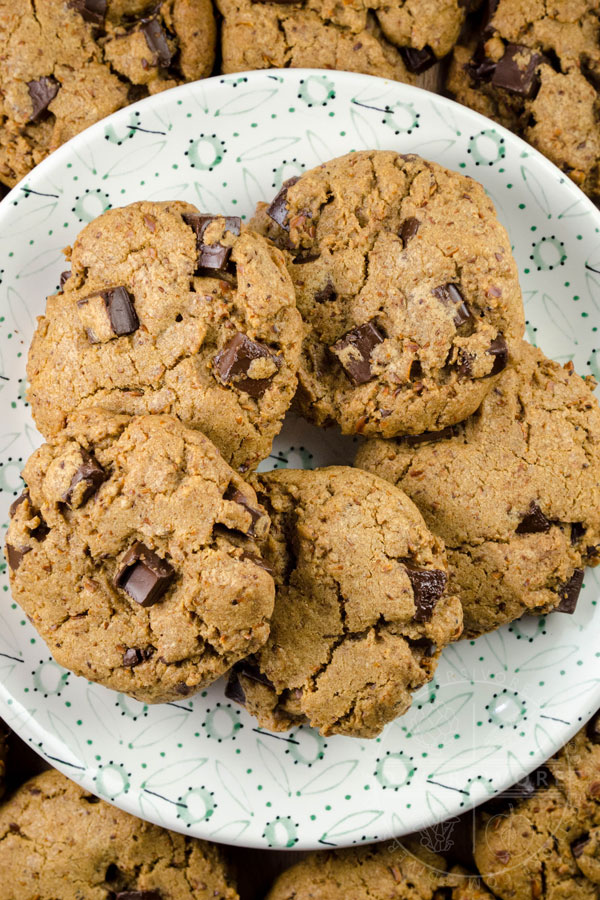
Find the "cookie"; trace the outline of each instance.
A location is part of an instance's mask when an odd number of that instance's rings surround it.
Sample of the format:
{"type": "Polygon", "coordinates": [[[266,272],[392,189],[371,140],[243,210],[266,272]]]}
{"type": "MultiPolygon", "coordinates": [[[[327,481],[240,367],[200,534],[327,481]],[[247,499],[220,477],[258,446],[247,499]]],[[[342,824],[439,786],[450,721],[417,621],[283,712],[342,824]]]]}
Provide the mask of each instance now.
{"type": "Polygon", "coordinates": [[[535,0],[489,0],[475,27],[475,34],[471,41],[456,47],[446,86],[456,99],[518,133],[555,163],[592,197],[600,196],[600,27],[598,0],[563,0],[550,4],[535,0]]]}
{"type": "Polygon", "coordinates": [[[166,0],[150,6],[142,0],[47,0],[37,5],[28,0],[0,1],[0,182],[13,186],[49,153],[90,125],[135,100],[187,81],[193,81],[209,75],[213,67],[216,37],[214,16],[210,0],[166,0]]]}
{"type": "Polygon", "coordinates": [[[474,851],[477,867],[492,891],[502,900],[596,900],[600,894],[600,713],[543,767],[548,785],[506,808],[491,811],[486,807],[478,814],[474,851]]]}
{"type": "Polygon", "coordinates": [[[79,900],[84,897],[92,900],[193,900],[238,900],[238,893],[221,851],[213,844],[193,839],[139,820],[94,796],[56,771],[48,771],[26,782],[0,809],[0,900],[79,900]]]}
{"type": "Polygon", "coordinates": [[[264,538],[270,523],[253,490],[224,462],[214,445],[200,432],[185,428],[176,418],[161,415],[129,417],[93,410],[73,414],[65,431],[36,451],[24,466],[25,491],[12,505],[5,549],[13,597],[23,608],[59,663],[75,673],[148,703],[170,701],[196,692],[265,642],[275,594],[272,577],[263,567],[255,538],[264,538]]]}
{"type": "Polygon", "coordinates": [[[430,528],[445,541],[450,571],[450,589],[462,598],[466,635],[484,633],[527,613],[574,612],[582,582],[584,566],[600,562],[600,410],[593,392],[595,382],[578,376],[570,362],[564,367],[546,358],[540,350],[523,342],[519,364],[505,371],[474,417],[442,434],[427,434],[399,441],[372,441],[359,450],[357,464],[377,473],[403,489],[418,506],[430,528]]]}
{"type": "Polygon", "coordinates": [[[313,853],[287,870],[277,879],[267,896],[267,900],[343,900],[350,898],[368,898],[372,900],[436,900],[443,897],[451,900],[493,900],[478,878],[459,871],[447,872],[444,858],[409,840],[405,847],[399,844],[382,844],[350,849],[313,853]]]}
{"type": "Polygon", "coordinates": [[[462,616],[459,600],[446,592],[446,559],[441,543],[429,533],[418,510],[402,492],[375,476],[346,467],[332,467],[312,471],[282,470],[255,476],[254,483],[261,503],[267,506],[272,522],[271,532],[262,546],[264,559],[274,573],[276,597],[269,639],[251,660],[243,661],[230,678],[227,696],[244,704],[262,726],[279,732],[306,721],[325,734],[375,737],[386,723],[410,708],[412,692],[432,677],[442,647],[460,635],[462,616]]]}
{"type": "Polygon", "coordinates": [[[478,182],[415,156],[386,151],[362,151],[330,161],[286,184],[269,207],[259,206],[254,225],[291,252],[288,257],[299,309],[308,328],[299,373],[299,404],[304,415],[319,426],[337,421],[344,432],[388,437],[441,429],[472,414],[497,381],[496,376],[507,365],[525,325],[517,271],[506,232],[497,219],[493,205],[478,182]]]}
{"type": "Polygon", "coordinates": [[[223,71],[227,73],[273,67],[306,67],[353,71],[413,83],[414,76],[426,70],[451,50],[457,40],[464,17],[464,4],[457,0],[394,0],[385,4],[375,0],[350,0],[342,5],[323,0],[289,1],[216,0],[223,19],[221,29],[223,71]]]}
{"type": "Polygon", "coordinates": [[[45,315],[39,319],[28,358],[29,399],[36,424],[46,438],[59,433],[71,411],[90,405],[128,414],[175,413],[185,424],[200,428],[219,448],[226,460],[243,472],[267,456],[294,394],[303,328],[282,254],[261,236],[241,228],[240,218],[203,215],[186,203],[141,202],[106,212],[83,229],[69,253],[71,267],[61,292],[48,299],[45,315]]]}

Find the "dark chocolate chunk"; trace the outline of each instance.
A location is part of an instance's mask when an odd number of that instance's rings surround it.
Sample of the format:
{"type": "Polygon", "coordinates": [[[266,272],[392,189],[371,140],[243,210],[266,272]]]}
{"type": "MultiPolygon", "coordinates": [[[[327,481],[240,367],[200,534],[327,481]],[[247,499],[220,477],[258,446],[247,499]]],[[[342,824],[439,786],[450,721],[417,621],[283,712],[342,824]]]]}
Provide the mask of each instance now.
{"type": "Polygon", "coordinates": [[[236,672],[232,671],[229,675],[225,690],[225,697],[243,706],[245,705],[246,697],[236,672]]]}
{"type": "Polygon", "coordinates": [[[107,0],[70,0],[68,6],[78,12],[85,21],[93,24],[103,26],[107,8],[107,0]]]}
{"type": "Polygon", "coordinates": [[[251,523],[247,533],[250,536],[255,536],[254,526],[264,515],[261,511],[251,506],[244,494],[233,485],[230,484],[223,495],[224,499],[238,504],[248,511],[251,517],[251,523]]]}
{"type": "Polygon", "coordinates": [[[183,696],[189,695],[192,689],[191,687],[184,682],[179,682],[174,686],[177,693],[183,696]]]}
{"type": "Polygon", "coordinates": [[[530,505],[527,511],[516,530],[517,534],[544,533],[550,530],[551,524],[535,501],[531,501],[530,505]]]}
{"type": "Polygon", "coordinates": [[[424,569],[414,566],[409,560],[401,560],[412,585],[415,610],[414,619],[419,622],[424,622],[430,619],[435,605],[444,592],[447,582],[447,576],[444,571],[433,569],[424,569]]]}
{"type": "Polygon", "coordinates": [[[247,560],[252,562],[256,565],[264,569],[270,574],[274,573],[271,565],[259,556],[247,551],[243,551],[240,557],[241,560],[247,560]]]}
{"type": "Polygon", "coordinates": [[[299,176],[295,176],[285,181],[280,190],[266,210],[267,214],[278,224],[287,231],[290,227],[286,224],[287,212],[287,190],[299,180],[299,176]]]}
{"type": "Polygon", "coordinates": [[[139,322],[133,302],[133,298],[124,286],[120,286],[100,293],[105,302],[110,322],[112,329],[117,336],[121,336],[130,334],[136,331],[139,326],[139,322]]]}
{"type": "Polygon", "coordinates": [[[320,303],[330,302],[337,299],[337,293],[331,280],[328,280],[324,287],[318,290],[314,295],[315,302],[320,303]]]}
{"type": "Polygon", "coordinates": [[[282,362],[266,345],[252,340],[239,331],[224,346],[214,357],[214,368],[222,383],[230,384],[256,398],[260,398],[271,385],[274,375],[264,378],[255,378],[247,377],[253,360],[263,358],[271,359],[278,368],[282,362]]]}
{"type": "Polygon", "coordinates": [[[60,83],[52,76],[48,76],[27,83],[29,93],[32,103],[32,114],[29,121],[34,122],[46,111],[48,106],[57,94],[60,88],[60,83]]]}
{"type": "MultiPolygon", "coordinates": [[[[218,270],[223,274],[227,274],[226,268],[230,258],[232,249],[219,243],[213,244],[205,243],[203,237],[207,227],[221,217],[210,215],[184,214],[183,219],[195,231],[197,246],[197,274],[215,275],[219,272],[204,270],[218,270]]],[[[237,217],[224,217],[225,223],[225,230],[230,232],[239,237],[241,226],[241,219],[237,217]]]]}
{"type": "Polygon", "coordinates": [[[148,48],[154,55],[160,67],[166,68],[170,65],[173,55],[167,41],[166,34],[160,23],[155,17],[141,22],[140,29],[144,35],[148,48]]]}
{"type": "Polygon", "coordinates": [[[71,271],[69,270],[64,270],[60,275],[59,279],[59,283],[61,290],[63,289],[66,282],[70,277],[71,275],[71,271]]]}
{"type": "Polygon", "coordinates": [[[571,545],[575,545],[581,541],[586,532],[585,526],[580,522],[571,523],[571,530],[570,541],[571,545]]]}
{"type": "Polygon", "coordinates": [[[36,514],[40,517],[40,522],[37,527],[30,531],[30,535],[36,540],[41,542],[46,538],[50,530],[49,526],[46,523],[41,517],[38,511],[36,514]]]}
{"type": "Polygon", "coordinates": [[[473,355],[463,348],[459,348],[456,366],[460,377],[470,377],[472,374],[472,364],[474,357],[473,355]]]}
{"type": "Polygon", "coordinates": [[[293,263],[296,265],[300,265],[316,261],[320,257],[320,253],[316,253],[310,252],[305,253],[299,252],[293,259],[293,263]]]}
{"type": "Polygon", "coordinates": [[[409,217],[401,223],[399,234],[403,242],[404,246],[417,234],[420,226],[420,221],[414,217],[409,217]]]}
{"type": "Polygon", "coordinates": [[[149,607],[158,601],[167,590],[174,576],[174,571],[171,565],[139,541],[136,541],[123,557],[114,580],[116,586],[126,591],[134,601],[143,607],[149,607]]]}
{"type": "Polygon", "coordinates": [[[141,650],[137,648],[129,648],[123,655],[122,665],[125,667],[129,667],[133,668],[144,661],[144,657],[141,650]]]}
{"type": "Polygon", "coordinates": [[[506,366],[508,362],[508,346],[503,336],[500,335],[492,341],[487,351],[486,352],[492,355],[494,358],[493,366],[489,376],[495,375],[502,371],[506,366]]]}
{"type": "Polygon", "coordinates": [[[24,547],[18,548],[6,542],[5,549],[5,553],[9,566],[13,572],[17,570],[24,556],[31,551],[32,547],[24,547]]]}
{"type": "Polygon", "coordinates": [[[74,495],[76,487],[83,482],[85,486],[82,492],[77,492],[77,501],[76,506],[80,507],[84,505],[98,489],[107,476],[104,470],[93,456],[86,451],[82,449],[81,453],[82,459],[82,463],[74,474],[68,489],[62,497],[63,501],[71,508],[76,508],[73,504],[75,499],[74,495]]]}
{"type": "Polygon", "coordinates": [[[473,318],[469,308],[465,302],[457,285],[450,283],[432,289],[432,293],[441,301],[443,305],[451,308],[453,313],[453,320],[456,327],[458,328],[473,318]]]}
{"type": "Polygon", "coordinates": [[[424,432],[418,435],[411,435],[405,436],[401,439],[409,446],[416,446],[426,442],[434,442],[449,439],[455,436],[458,432],[457,426],[447,426],[443,429],[436,432],[424,432]]]}
{"type": "Polygon", "coordinates": [[[416,74],[420,74],[428,69],[436,63],[437,59],[430,47],[426,46],[420,50],[409,47],[401,47],[400,52],[407,68],[412,72],[416,74]]]}
{"type": "Polygon", "coordinates": [[[576,860],[583,854],[585,847],[590,841],[590,836],[586,833],[576,840],[571,844],[571,850],[573,855],[576,860]]]}
{"type": "Polygon", "coordinates": [[[586,727],[586,733],[589,740],[594,744],[600,744],[600,712],[598,712],[590,719],[586,727]]]}
{"type": "Polygon", "coordinates": [[[572,576],[566,583],[561,586],[557,592],[561,598],[559,603],[554,609],[555,612],[560,612],[568,614],[573,614],[576,608],[583,581],[584,572],[583,569],[575,569],[572,576]]]}
{"type": "Polygon", "coordinates": [[[160,893],[154,890],[129,890],[120,892],[115,895],[115,900],[162,900],[160,893]]]}
{"type": "Polygon", "coordinates": [[[29,491],[26,487],[22,492],[11,504],[9,508],[9,518],[13,518],[18,508],[24,501],[29,499],[29,491]]]}
{"type": "Polygon", "coordinates": [[[495,87],[499,87],[528,99],[532,98],[539,86],[539,78],[537,74],[537,68],[543,60],[543,56],[522,45],[510,43],[506,46],[504,55],[497,63],[491,77],[491,82],[495,87]]]}
{"type": "Polygon", "coordinates": [[[337,356],[346,373],[355,386],[366,383],[372,378],[372,374],[370,362],[373,349],[384,340],[384,336],[371,321],[352,329],[331,347],[331,351],[337,356]]]}

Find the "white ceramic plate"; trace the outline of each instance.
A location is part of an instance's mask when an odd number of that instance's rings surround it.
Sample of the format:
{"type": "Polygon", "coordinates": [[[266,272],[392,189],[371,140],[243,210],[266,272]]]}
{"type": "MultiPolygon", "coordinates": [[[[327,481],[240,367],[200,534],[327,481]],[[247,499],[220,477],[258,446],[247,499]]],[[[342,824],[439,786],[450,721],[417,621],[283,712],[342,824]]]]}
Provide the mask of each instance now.
{"type": "MultiPolygon", "coordinates": [[[[10,598],[4,565],[0,611],[0,714],[41,754],[87,788],[139,816],[197,836],[248,846],[305,848],[349,844],[401,835],[456,815],[520,778],[561,746],[600,705],[600,578],[589,569],[575,615],[523,620],[475,642],[463,642],[447,649],[434,681],[418,693],[411,712],[390,725],[378,740],[324,739],[305,726],[282,736],[259,731],[248,714],[225,699],[221,683],[190,700],[151,708],[73,676],[54,664],[45,645],[10,598]]],[[[0,520],[6,529],[8,505],[19,490],[22,462],[40,442],[24,399],[26,350],[46,295],[55,292],[63,265],[61,251],[84,225],[107,208],[142,199],[187,199],[205,211],[250,216],[257,200],[272,197],[286,178],[351,149],[376,148],[415,152],[483,181],[508,229],[520,270],[530,338],[561,362],[573,359],[578,372],[599,374],[600,212],[552,165],[516,137],[482,117],[443,98],[405,85],[352,74],[290,69],[211,79],[166,92],[119,112],[75,138],[36,169],[0,206],[0,520]]],[[[307,466],[352,460],[352,443],[295,421],[288,421],[267,465],[307,466]]]]}

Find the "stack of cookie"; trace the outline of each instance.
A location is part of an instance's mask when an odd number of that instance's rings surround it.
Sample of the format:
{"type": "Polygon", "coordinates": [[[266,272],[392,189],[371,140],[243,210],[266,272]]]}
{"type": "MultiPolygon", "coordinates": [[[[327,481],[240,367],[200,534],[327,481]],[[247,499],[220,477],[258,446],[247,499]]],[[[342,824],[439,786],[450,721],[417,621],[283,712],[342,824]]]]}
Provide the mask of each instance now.
{"type": "Polygon", "coordinates": [[[248,227],[235,217],[210,216],[185,203],[140,203],[107,212],[84,229],[67,255],[71,266],[39,321],[28,359],[32,415],[47,441],[24,466],[25,491],[13,502],[6,544],[12,591],[60,663],[76,673],[147,702],[164,702],[196,692],[228,672],[228,696],[244,704],[264,727],[280,731],[306,721],[328,734],[371,737],[410,706],[412,693],[433,676],[442,648],[465,632],[473,637],[527,613],[574,612],[586,565],[600,560],[600,411],[588,382],[522,341],[524,318],[517,272],[506,233],[480,184],[413,155],[371,150],[336,159],[286,184],[270,204],[261,204],[248,227]],[[294,398],[306,420],[366,438],[354,467],[256,474],[294,398]]]}

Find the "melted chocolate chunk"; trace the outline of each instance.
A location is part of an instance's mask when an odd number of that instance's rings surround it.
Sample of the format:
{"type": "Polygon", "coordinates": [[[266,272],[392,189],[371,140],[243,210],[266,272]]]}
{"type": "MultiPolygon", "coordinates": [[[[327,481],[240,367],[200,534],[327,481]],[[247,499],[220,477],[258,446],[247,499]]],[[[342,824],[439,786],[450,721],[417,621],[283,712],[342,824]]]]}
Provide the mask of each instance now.
{"type": "Polygon", "coordinates": [[[232,671],[228,677],[228,680],[224,691],[225,697],[245,707],[246,697],[236,672],[232,671]]]}
{"type": "Polygon", "coordinates": [[[531,501],[530,505],[526,514],[525,514],[515,532],[519,534],[544,533],[550,530],[551,524],[535,501],[531,501]]]}
{"type": "Polygon", "coordinates": [[[416,74],[420,74],[428,69],[437,62],[436,56],[429,46],[425,46],[423,49],[419,50],[409,47],[401,47],[400,52],[407,68],[412,72],[416,74]]]}
{"type": "Polygon", "coordinates": [[[473,318],[470,310],[465,302],[457,285],[450,283],[432,289],[432,293],[441,301],[443,305],[452,309],[454,325],[458,328],[473,318]]]}
{"type": "Polygon", "coordinates": [[[50,103],[57,94],[60,88],[60,83],[52,76],[48,76],[27,83],[28,89],[32,104],[32,114],[29,120],[31,122],[38,120],[46,111],[50,103]]]}
{"type": "Polygon", "coordinates": [[[287,231],[290,227],[286,224],[287,214],[287,190],[299,180],[299,176],[296,176],[284,182],[280,190],[266,210],[268,216],[287,231]]]}
{"type": "Polygon", "coordinates": [[[424,622],[430,619],[435,605],[444,592],[447,582],[447,576],[444,571],[433,569],[422,569],[415,566],[408,560],[400,560],[405,568],[412,586],[415,609],[414,619],[419,622],[424,622]]]}
{"type": "Polygon", "coordinates": [[[586,727],[586,733],[589,740],[594,744],[600,744],[600,712],[598,712],[590,719],[586,727]]]}
{"type": "Polygon", "coordinates": [[[119,892],[115,896],[115,900],[162,900],[160,893],[154,890],[131,890],[119,892]]]}
{"type": "Polygon", "coordinates": [[[164,29],[156,18],[152,18],[141,23],[140,29],[144,35],[148,48],[154,55],[160,67],[166,68],[170,65],[173,55],[169,47],[164,29]]]}
{"type": "Polygon", "coordinates": [[[70,277],[71,275],[71,271],[69,270],[65,270],[60,274],[59,281],[60,289],[62,290],[63,289],[66,282],[70,277]]]}
{"type": "Polygon", "coordinates": [[[174,571],[171,565],[139,541],[136,541],[123,557],[121,563],[114,580],[116,586],[126,591],[133,600],[143,607],[150,607],[161,598],[168,588],[174,576],[174,571]]]}
{"type": "Polygon", "coordinates": [[[70,0],[68,6],[78,12],[85,21],[96,25],[103,26],[107,8],[107,0],[70,0]]]}
{"type": "Polygon", "coordinates": [[[503,57],[497,63],[491,77],[491,81],[493,85],[519,95],[527,99],[531,99],[539,87],[539,78],[537,74],[537,68],[543,60],[543,56],[530,50],[526,46],[510,43],[506,47],[503,57]]]}
{"type": "Polygon", "coordinates": [[[25,488],[22,492],[11,504],[9,508],[9,518],[13,518],[18,508],[24,501],[29,499],[29,489],[25,488]]]}
{"type": "Polygon", "coordinates": [[[352,329],[331,347],[331,351],[337,356],[346,373],[354,385],[360,385],[366,383],[372,378],[372,374],[370,362],[373,349],[384,340],[384,336],[371,321],[352,329]]]}
{"type": "Polygon", "coordinates": [[[250,536],[255,536],[256,533],[254,527],[258,521],[265,515],[259,510],[251,506],[244,494],[233,485],[230,484],[223,495],[224,499],[238,504],[248,511],[251,517],[251,523],[246,533],[250,536]]]}
{"type": "Polygon", "coordinates": [[[571,523],[571,529],[570,542],[573,546],[580,542],[586,532],[585,526],[580,522],[571,523]]]}
{"type": "MultiPolygon", "coordinates": [[[[204,234],[207,228],[221,217],[210,215],[184,214],[182,219],[195,231],[197,246],[197,274],[218,275],[219,271],[223,274],[228,274],[227,267],[232,251],[231,247],[224,246],[219,243],[213,244],[204,243],[204,234]]],[[[225,230],[231,232],[234,236],[239,236],[241,227],[241,219],[237,217],[224,217],[225,223],[225,230]]]]}
{"type": "Polygon", "coordinates": [[[98,489],[106,478],[106,474],[104,470],[93,456],[86,451],[82,449],[81,453],[82,459],[82,463],[74,474],[68,489],[61,499],[72,509],[80,507],[84,505],[98,489]],[[84,489],[76,492],[76,487],[84,482],[84,489]]]}
{"type": "Polygon", "coordinates": [[[129,648],[123,655],[122,665],[125,667],[129,667],[133,668],[144,661],[144,657],[141,650],[137,648],[129,648]]]}
{"type": "Polygon", "coordinates": [[[14,571],[17,570],[24,557],[32,548],[27,546],[18,548],[6,542],[5,549],[5,553],[9,567],[14,571]]]}
{"type": "Polygon", "coordinates": [[[566,583],[561,586],[557,592],[561,598],[559,603],[554,609],[555,612],[560,612],[568,614],[573,614],[576,608],[583,581],[584,572],[583,569],[575,569],[572,576],[566,583]]]}
{"type": "Polygon", "coordinates": [[[332,282],[329,280],[324,287],[320,289],[315,293],[314,298],[315,302],[320,303],[330,302],[337,299],[337,293],[332,282]]]}
{"type": "Polygon", "coordinates": [[[573,855],[576,860],[583,854],[585,847],[589,842],[590,838],[589,834],[585,834],[571,844],[571,850],[573,855]]]}
{"type": "Polygon", "coordinates": [[[409,217],[401,223],[399,234],[403,242],[404,246],[417,234],[420,226],[420,221],[414,217],[409,217]]]}
{"type": "Polygon", "coordinates": [[[281,366],[281,361],[266,345],[252,340],[239,331],[224,346],[214,357],[214,368],[222,383],[231,385],[247,393],[254,398],[260,398],[271,385],[274,374],[266,378],[253,378],[248,376],[251,365],[254,360],[264,358],[272,360],[277,367],[281,366]]]}
{"type": "Polygon", "coordinates": [[[495,375],[502,371],[506,366],[508,362],[508,346],[503,336],[500,335],[492,341],[487,351],[486,352],[492,355],[494,358],[493,366],[489,376],[495,375]]]}

